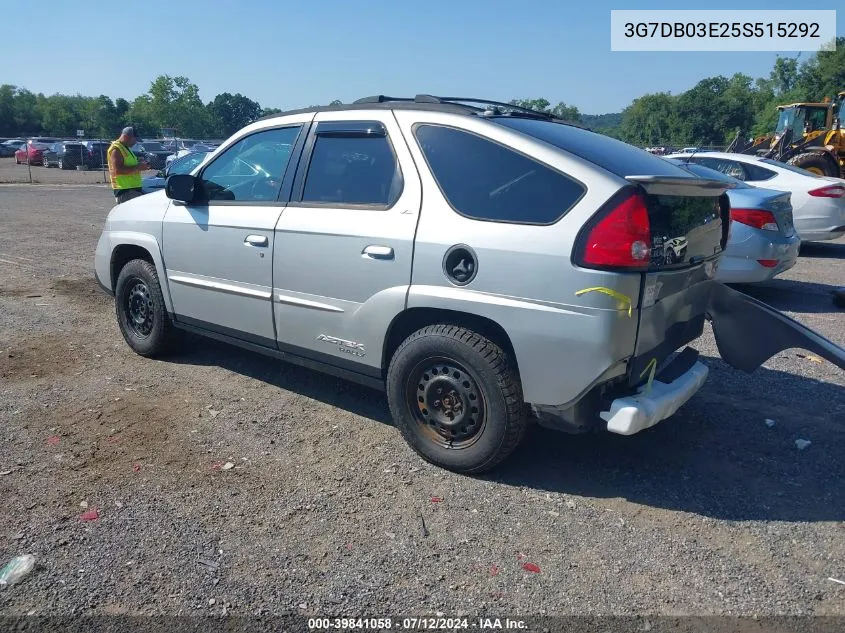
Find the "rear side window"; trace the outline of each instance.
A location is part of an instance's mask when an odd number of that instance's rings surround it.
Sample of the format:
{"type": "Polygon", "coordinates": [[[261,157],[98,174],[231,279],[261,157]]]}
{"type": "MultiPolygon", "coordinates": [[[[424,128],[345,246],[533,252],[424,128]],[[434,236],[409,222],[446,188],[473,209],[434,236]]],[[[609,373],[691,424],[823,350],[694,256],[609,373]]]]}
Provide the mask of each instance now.
{"type": "Polygon", "coordinates": [[[607,136],[566,124],[542,120],[504,117],[490,117],[491,121],[531,136],[578,156],[623,178],[632,175],[677,176],[690,176],[680,168],[646,151],[607,136]]]}
{"type": "Polygon", "coordinates": [[[305,182],[302,198],[303,202],[311,203],[384,207],[392,205],[399,196],[402,186],[401,174],[388,138],[382,135],[325,135],[317,134],[305,182]]]}
{"type": "Polygon", "coordinates": [[[448,127],[426,124],[417,126],[414,133],[432,173],[443,195],[457,212],[467,217],[480,220],[528,224],[551,224],[559,220],[582,197],[586,189],[581,183],[505,146],[466,131],[448,127]]]}

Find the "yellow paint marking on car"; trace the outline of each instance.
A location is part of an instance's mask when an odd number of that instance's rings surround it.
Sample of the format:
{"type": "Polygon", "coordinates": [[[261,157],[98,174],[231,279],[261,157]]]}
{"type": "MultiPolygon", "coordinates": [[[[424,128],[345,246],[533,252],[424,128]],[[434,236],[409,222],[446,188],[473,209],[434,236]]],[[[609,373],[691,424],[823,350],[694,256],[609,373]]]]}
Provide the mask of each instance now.
{"type": "Polygon", "coordinates": [[[646,384],[644,389],[644,393],[646,394],[650,393],[655,375],[656,370],[657,366],[657,359],[653,357],[640,375],[641,379],[648,371],[648,380],[646,384]]]}
{"type": "Polygon", "coordinates": [[[575,296],[579,296],[591,292],[600,292],[616,299],[622,304],[619,308],[623,310],[627,307],[627,313],[628,317],[632,317],[632,302],[631,298],[621,293],[606,287],[589,287],[575,292],[575,296]]]}

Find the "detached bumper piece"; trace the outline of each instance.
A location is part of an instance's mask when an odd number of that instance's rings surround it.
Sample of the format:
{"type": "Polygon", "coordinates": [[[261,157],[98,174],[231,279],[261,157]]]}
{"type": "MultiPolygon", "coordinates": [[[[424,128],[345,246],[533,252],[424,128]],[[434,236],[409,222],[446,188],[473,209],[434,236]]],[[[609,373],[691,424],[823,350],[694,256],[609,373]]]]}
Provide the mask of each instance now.
{"type": "Polygon", "coordinates": [[[634,395],[617,398],[611,402],[609,411],[600,411],[599,416],[607,422],[607,431],[623,435],[632,435],[651,427],[673,415],[682,406],[704,385],[709,373],[708,367],[697,360],[698,352],[688,347],[664,368],[654,379],[649,390],[648,384],[639,387],[634,395]]]}

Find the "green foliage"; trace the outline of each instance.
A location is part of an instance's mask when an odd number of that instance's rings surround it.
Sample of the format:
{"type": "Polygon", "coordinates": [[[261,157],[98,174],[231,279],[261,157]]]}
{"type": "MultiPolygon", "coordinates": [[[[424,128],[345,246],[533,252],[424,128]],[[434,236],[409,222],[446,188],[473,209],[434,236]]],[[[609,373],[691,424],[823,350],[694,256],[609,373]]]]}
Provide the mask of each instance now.
{"type": "MultiPolygon", "coordinates": [[[[662,92],[644,95],[634,100],[623,112],[594,115],[581,114],[577,107],[561,102],[554,106],[545,98],[515,99],[510,104],[554,114],[566,120],[581,123],[594,130],[633,144],[643,146],[727,145],[739,130],[745,136],[766,134],[774,129],[777,119],[776,105],[801,101],[820,101],[845,89],[845,37],[836,40],[836,50],[820,52],[803,61],[798,57],[778,57],[768,77],[754,78],[738,73],[730,77],[719,76],[702,79],[692,88],[678,95],[662,92]]],[[[278,108],[265,107],[241,94],[221,93],[206,104],[200,99],[199,88],[185,77],[161,75],[152,82],[147,92],[130,101],[120,97],[113,101],[106,95],[91,97],[57,94],[46,96],[9,84],[0,85],[0,136],[47,134],[57,136],[74,136],[76,129],[84,129],[87,136],[114,138],[125,124],[135,124],[144,136],[157,137],[163,127],[176,128],[179,136],[201,138],[225,138],[259,117],[281,112],[278,108]]],[[[339,99],[329,105],[340,105],[339,99]]]]}
{"type": "Polygon", "coordinates": [[[550,113],[564,120],[579,123],[581,122],[581,115],[577,107],[568,105],[564,102],[560,102],[552,108],[549,101],[543,98],[537,99],[517,99],[509,101],[509,104],[538,111],[550,113]]]}

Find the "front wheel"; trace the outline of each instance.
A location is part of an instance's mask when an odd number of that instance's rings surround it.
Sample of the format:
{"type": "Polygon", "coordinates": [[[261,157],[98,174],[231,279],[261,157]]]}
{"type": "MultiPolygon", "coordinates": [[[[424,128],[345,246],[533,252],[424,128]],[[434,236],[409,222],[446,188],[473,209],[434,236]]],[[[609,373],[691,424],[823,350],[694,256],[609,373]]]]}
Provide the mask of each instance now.
{"type": "Polygon", "coordinates": [[[527,420],[520,381],[514,362],[498,344],[471,330],[453,325],[439,324],[429,326],[415,332],[400,345],[390,363],[387,374],[387,396],[393,420],[407,442],[424,459],[438,466],[460,473],[478,473],[491,470],[512,453],[524,436],[527,420]]]}
{"type": "Polygon", "coordinates": [[[146,260],[136,259],[127,263],[119,273],[115,288],[115,300],[116,314],[120,330],[128,345],[139,355],[150,357],[161,356],[172,350],[177,340],[177,333],[171,322],[166,310],[159,280],[154,265],[146,260]]]}
{"type": "Polygon", "coordinates": [[[789,159],[788,164],[804,169],[818,176],[825,176],[840,177],[839,165],[835,161],[824,154],[816,152],[806,152],[789,159]]]}

